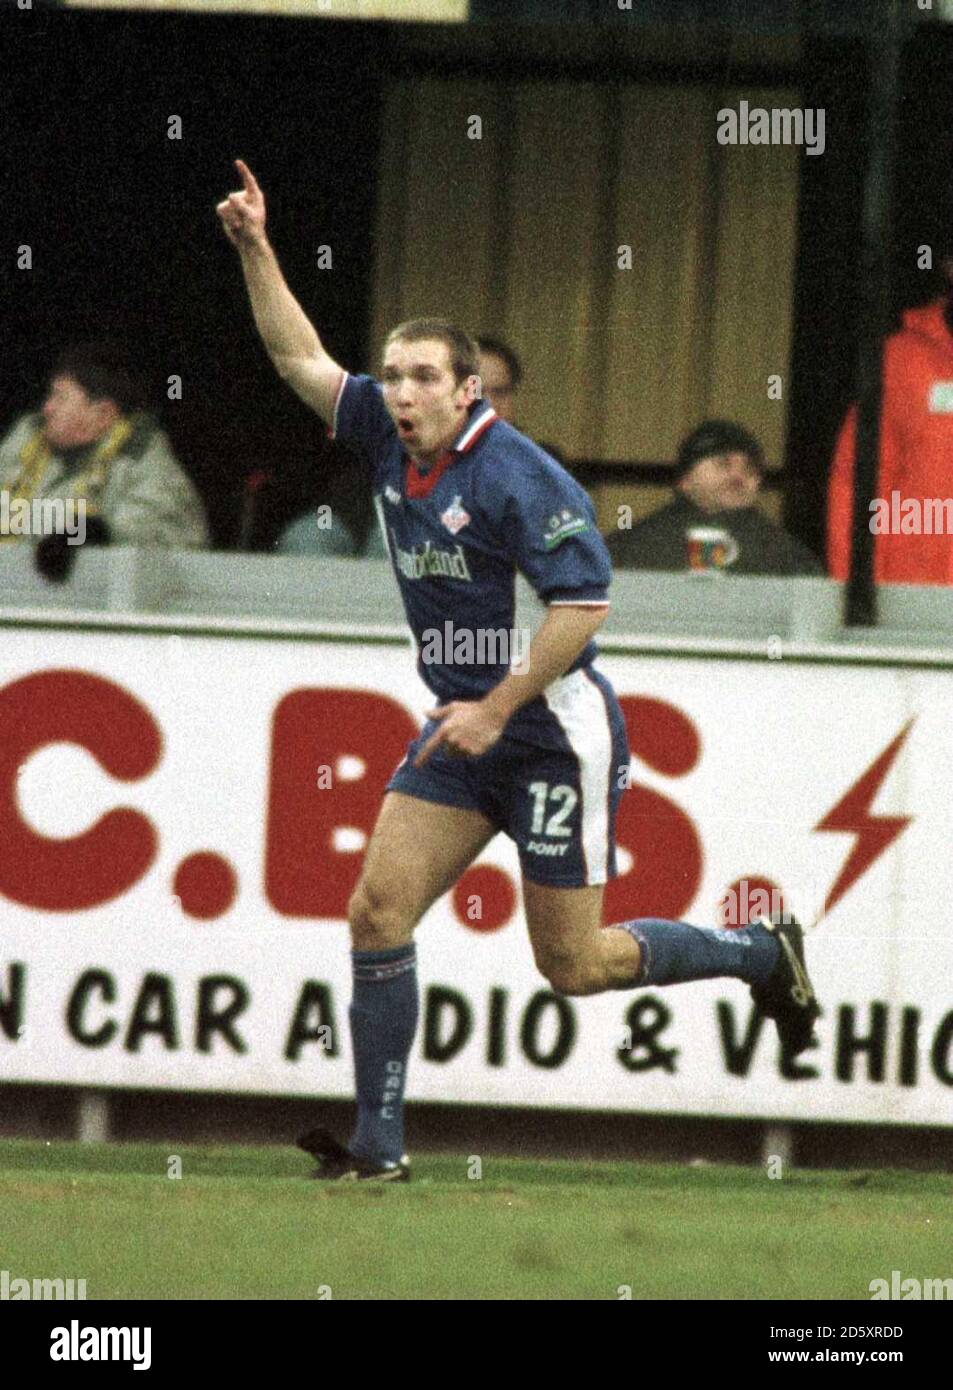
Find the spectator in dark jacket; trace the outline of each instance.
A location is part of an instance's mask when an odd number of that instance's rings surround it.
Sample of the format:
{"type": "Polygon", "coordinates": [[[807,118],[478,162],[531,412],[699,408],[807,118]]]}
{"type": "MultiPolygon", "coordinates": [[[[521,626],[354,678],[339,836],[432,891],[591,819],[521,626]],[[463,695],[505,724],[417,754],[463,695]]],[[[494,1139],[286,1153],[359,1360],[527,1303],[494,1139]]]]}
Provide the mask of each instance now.
{"type": "Polygon", "coordinates": [[[681,444],[674,471],[675,500],[632,527],[629,508],[620,508],[619,528],[605,539],[615,567],[662,571],[784,576],[823,574],[822,566],[809,549],[770,520],[756,504],[765,469],[763,450],[755,437],[736,422],[709,419],[692,431],[681,444]]]}

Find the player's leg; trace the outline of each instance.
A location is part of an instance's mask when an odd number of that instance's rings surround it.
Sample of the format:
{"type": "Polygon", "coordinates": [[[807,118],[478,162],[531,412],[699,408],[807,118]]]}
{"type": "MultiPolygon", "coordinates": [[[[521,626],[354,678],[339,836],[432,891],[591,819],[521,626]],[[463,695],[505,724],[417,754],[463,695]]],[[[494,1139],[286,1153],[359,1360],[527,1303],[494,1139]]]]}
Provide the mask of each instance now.
{"type": "Polygon", "coordinates": [[[522,825],[510,831],[517,843],[523,872],[524,904],[532,947],[540,970],[559,993],[585,995],[613,989],[668,985],[722,977],[736,978],[748,983],[760,1012],[776,1020],[783,1048],[792,1057],[811,1044],[818,1008],[805,968],[801,930],[796,922],[756,923],[740,930],[697,926],[684,922],[642,917],[601,927],[604,882],[614,874],[613,822],[584,764],[577,774],[568,758],[560,764],[561,755],[545,752],[516,781],[518,792],[522,781],[522,825]]]}
{"type": "Polygon", "coordinates": [[[814,1024],[820,1012],[806,968],[801,927],[791,918],[762,919],[743,928],[700,927],[680,921],[640,918],[601,928],[602,887],[551,887],[523,877],[524,904],[534,956],[539,969],[559,994],[586,995],[606,990],[650,986],[657,987],[715,978],[735,978],[749,984],[756,1007],[766,1016],[775,1020],[784,1053],[791,1059],[812,1044],[814,1024]]]}
{"type": "Polygon", "coordinates": [[[595,994],[608,989],[632,988],[637,982],[641,966],[640,948],[635,938],[625,929],[601,927],[604,888],[600,886],[562,887],[533,882],[524,875],[522,881],[524,909],[534,956],[538,968],[557,993],[573,995],[595,994]]]}
{"type": "Polygon", "coordinates": [[[398,1164],[403,1154],[403,1097],[407,1062],[417,1027],[418,998],[414,928],[431,905],[454,885],[460,875],[496,833],[496,827],[478,811],[433,802],[392,791],[385,798],[369,843],[360,879],[348,907],[352,941],[353,992],[350,1013],[358,1112],[350,1147],[351,1152],[373,1164],[398,1164]]]}
{"type": "Polygon", "coordinates": [[[524,906],[537,966],[558,992],[587,995],[611,988],[633,987],[640,969],[639,945],[629,932],[601,928],[604,885],[615,873],[614,828],[630,758],[623,716],[610,685],[599,673],[579,671],[550,685],[536,720],[538,745],[514,745],[506,780],[510,792],[505,809],[505,828],[517,845],[521,862],[524,906]]]}
{"type": "Polygon", "coordinates": [[[478,811],[426,800],[393,790],[384,797],[365,855],[361,874],[347,910],[354,950],[369,951],[392,949],[408,944],[421,917],[455,882],[497,832],[497,827],[478,811]]]}
{"type": "Polygon", "coordinates": [[[523,876],[524,906],[536,965],[559,993],[582,995],[645,985],[661,986],[710,978],[733,977],[752,985],[765,984],[778,961],[779,947],[768,929],[759,924],[742,930],[699,927],[680,921],[640,918],[605,927],[601,926],[603,886],[557,887],[532,881],[523,876]]]}
{"type": "Polygon", "coordinates": [[[743,929],[721,929],[646,917],[601,928],[602,886],[615,875],[614,822],[630,759],[621,714],[610,685],[596,672],[578,672],[557,682],[546,691],[548,726],[541,718],[540,733],[547,744],[515,759],[505,826],[519,848],[526,912],[534,954],[544,974],[561,993],[588,994],[607,989],[670,984],[722,977],[738,978],[751,986],[756,1005],[777,1023],[783,1046],[792,1055],[809,1045],[818,1008],[805,971],[801,928],[794,922],[755,924],[743,929]],[[552,735],[557,725],[563,746],[552,735]]]}

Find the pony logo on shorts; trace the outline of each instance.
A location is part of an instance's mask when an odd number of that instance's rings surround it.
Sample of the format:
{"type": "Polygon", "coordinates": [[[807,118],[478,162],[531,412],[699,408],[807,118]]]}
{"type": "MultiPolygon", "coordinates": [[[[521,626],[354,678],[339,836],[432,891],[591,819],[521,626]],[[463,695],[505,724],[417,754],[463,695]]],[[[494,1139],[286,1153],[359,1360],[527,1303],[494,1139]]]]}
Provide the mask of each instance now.
{"type": "Polygon", "coordinates": [[[552,844],[540,841],[530,840],[526,846],[527,852],[550,857],[559,857],[565,854],[570,847],[568,844],[552,844]]]}
{"type": "Polygon", "coordinates": [[[454,536],[471,521],[471,515],[462,507],[462,499],[460,495],[456,495],[450,505],[440,518],[443,524],[454,536]]]}

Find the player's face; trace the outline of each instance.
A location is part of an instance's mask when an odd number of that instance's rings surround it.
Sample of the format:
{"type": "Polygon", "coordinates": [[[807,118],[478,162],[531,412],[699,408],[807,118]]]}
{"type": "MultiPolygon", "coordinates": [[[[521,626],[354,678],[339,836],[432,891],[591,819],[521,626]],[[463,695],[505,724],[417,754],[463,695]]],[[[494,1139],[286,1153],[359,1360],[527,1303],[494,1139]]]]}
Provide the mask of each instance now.
{"type": "Polygon", "coordinates": [[[474,397],[475,377],[462,384],[457,383],[452,367],[449,347],[440,340],[425,340],[410,342],[396,340],[386,346],[383,360],[382,383],[385,405],[396,427],[401,443],[414,458],[430,461],[452,445],[465,423],[468,405],[474,397]]]}
{"type": "Polygon", "coordinates": [[[761,477],[758,467],[742,451],[709,456],[698,461],[677,485],[699,509],[707,513],[715,513],[751,506],[760,487],[761,477]]]}
{"type": "Polygon", "coordinates": [[[493,408],[500,419],[513,424],[514,412],[514,389],[509,369],[504,359],[495,353],[481,352],[479,358],[480,374],[483,396],[493,408]]]}
{"type": "Polygon", "coordinates": [[[92,401],[82,386],[70,376],[61,375],[53,378],[41,411],[43,419],[43,431],[48,444],[55,449],[79,448],[98,439],[108,427],[113,414],[108,403],[101,401],[92,401]]]}

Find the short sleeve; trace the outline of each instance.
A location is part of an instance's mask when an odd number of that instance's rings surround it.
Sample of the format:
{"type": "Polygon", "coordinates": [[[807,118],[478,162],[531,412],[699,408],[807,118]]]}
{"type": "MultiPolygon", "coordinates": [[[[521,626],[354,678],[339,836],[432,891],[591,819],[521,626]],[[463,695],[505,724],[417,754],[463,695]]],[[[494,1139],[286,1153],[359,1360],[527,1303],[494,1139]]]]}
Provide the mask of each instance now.
{"type": "Polygon", "coordinates": [[[606,545],[598,529],[592,504],[587,494],[563,468],[547,458],[539,457],[522,465],[506,506],[506,523],[518,568],[544,603],[607,603],[611,565],[606,545]]]}
{"type": "Polygon", "coordinates": [[[351,439],[363,447],[373,464],[377,463],[392,441],[396,431],[384,404],[383,396],[379,383],[369,375],[345,373],[339,391],[330,432],[333,438],[351,439]]]}

